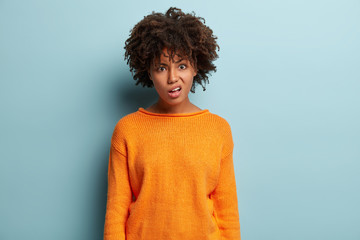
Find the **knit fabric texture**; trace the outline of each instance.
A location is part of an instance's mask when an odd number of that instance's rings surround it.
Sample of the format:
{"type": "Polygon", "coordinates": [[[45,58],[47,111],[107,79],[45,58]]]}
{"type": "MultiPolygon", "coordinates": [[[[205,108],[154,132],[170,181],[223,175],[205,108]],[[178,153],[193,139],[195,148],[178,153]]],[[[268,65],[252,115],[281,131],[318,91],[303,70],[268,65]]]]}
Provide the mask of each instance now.
{"type": "Polygon", "coordinates": [[[150,112],[140,107],[137,111],[129,114],[120,119],[115,126],[111,140],[108,168],[108,187],[106,211],[104,229],[104,240],[240,240],[240,227],[236,186],[233,158],[233,151],[234,145],[230,125],[225,119],[213,113],[206,109],[191,113],[156,113],[150,112]]]}

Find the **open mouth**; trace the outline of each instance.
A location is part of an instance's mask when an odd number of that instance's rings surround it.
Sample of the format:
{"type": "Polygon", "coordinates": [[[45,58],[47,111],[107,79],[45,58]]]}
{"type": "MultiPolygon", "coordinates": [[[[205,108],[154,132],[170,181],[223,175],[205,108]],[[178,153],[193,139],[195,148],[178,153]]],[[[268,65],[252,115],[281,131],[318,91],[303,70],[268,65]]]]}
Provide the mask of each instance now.
{"type": "Polygon", "coordinates": [[[181,92],[181,87],[180,87],[173,89],[174,90],[168,92],[169,96],[172,98],[176,98],[180,96],[181,92]]]}
{"type": "Polygon", "coordinates": [[[168,92],[171,93],[176,92],[181,90],[181,88],[179,87],[177,88],[176,88],[168,92]]]}

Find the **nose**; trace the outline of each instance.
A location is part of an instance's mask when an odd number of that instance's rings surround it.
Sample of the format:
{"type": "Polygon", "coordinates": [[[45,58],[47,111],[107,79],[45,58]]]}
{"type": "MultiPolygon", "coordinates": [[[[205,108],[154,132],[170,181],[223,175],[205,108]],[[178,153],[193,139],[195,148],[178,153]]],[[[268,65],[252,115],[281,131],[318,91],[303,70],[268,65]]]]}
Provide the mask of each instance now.
{"type": "Polygon", "coordinates": [[[174,83],[178,81],[178,74],[175,68],[176,67],[172,67],[172,65],[169,69],[169,73],[168,82],[169,84],[174,83]]]}

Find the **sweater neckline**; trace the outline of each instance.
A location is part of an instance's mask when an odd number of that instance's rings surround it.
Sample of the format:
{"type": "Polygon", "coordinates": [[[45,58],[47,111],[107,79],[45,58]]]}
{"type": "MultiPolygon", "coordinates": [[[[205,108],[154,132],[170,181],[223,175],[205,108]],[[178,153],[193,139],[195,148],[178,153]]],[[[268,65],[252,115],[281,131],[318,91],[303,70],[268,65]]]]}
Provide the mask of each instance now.
{"type": "Polygon", "coordinates": [[[209,111],[208,109],[204,109],[199,111],[188,113],[157,113],[151,112],[147,110],[146,111],[143,107],[139,107],[138,109],[138,113],[139,112],[149,115],[161,117],[187,117],[200,115],[204,114],[209,113],[209,111]]]}

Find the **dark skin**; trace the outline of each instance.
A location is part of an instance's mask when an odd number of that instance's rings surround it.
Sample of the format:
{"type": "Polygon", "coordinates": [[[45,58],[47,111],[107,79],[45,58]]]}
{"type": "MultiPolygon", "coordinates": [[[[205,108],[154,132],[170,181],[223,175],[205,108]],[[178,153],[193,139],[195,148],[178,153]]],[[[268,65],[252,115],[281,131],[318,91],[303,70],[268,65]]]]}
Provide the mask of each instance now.
{"type": "MultiPolygon", "coordinates": [[[[170,113],[166,111],[166,108],[165,110],[160,107],[162,106],[157,106],[157,103],[154,103],[154,104],[147,108],[146,109],[147,111],[155,113],[170,113]]],[[[202,109],[191,103],[192,106],[186,111],[183,113],[191,113],[201,111],[202,109]]]]}
{"type": "MultiPolygon", "coordinates": [[[[216,41],[217,37],[213,35],[212,30],[204,24],[206,20],[193,14],[186,14],[179,9],[171,7],[165,14],[153,12],[135,25],[131,32],[130,36],[125,43],[125,59],[126,59],[137,85],[140,84],[144,87],[154,87],[153,83],[149,78],[148,74],[149,68],[154,57],[159,57],[164,46],[171,48],[175,52],[180,51],[182,55],[189,57],[195,62],[191,62],[197,67],[197,73],[193,80],[193,84],[190,91],[194,94],[196,85],[201,85],[204,91],[206,90],[205,85],[209,82],[208,78],[211,72],[217,71],[213,61],[218,58],[217,51],[219,47],[216,41]]],[[[171,51],[171,56],[173,56],[173,51],[171,51]]],[[[172,101],[172,105],[177,101],[172,101]]],[[[183,110],[190,111],[184,108],[183,110]]]]}
{"type": "Polygon", "coordinates": [[[191,103],[188,96],[191,87],[193,83],[193,79],[197,73],[196,67],[192,65],[187,57],[183,57],[180,55],[176,55],[172,58],[168,55],[167,48],[164,48],[161,56],[160,61],[154,61],[148,72],[150,80],[152,81],[159,96],[158,101],[145,109],[150,112],[159,113],[191,113],[203,110],[191,103]],[[169,96],[168,91],[178,86],[181,88],[179,96],[174,98],[169,96]]]}

